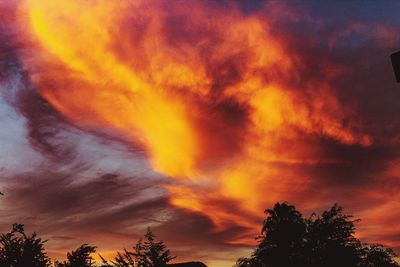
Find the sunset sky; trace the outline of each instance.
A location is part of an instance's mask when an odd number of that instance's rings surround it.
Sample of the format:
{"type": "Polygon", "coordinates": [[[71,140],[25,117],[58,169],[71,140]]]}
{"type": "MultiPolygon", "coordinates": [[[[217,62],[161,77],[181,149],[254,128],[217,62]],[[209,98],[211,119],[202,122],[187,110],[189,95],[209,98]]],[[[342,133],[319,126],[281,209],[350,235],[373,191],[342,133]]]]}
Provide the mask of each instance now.
{"type": "Polygon", "coordinates": [[[337,202],[362,222],[357,223],[358,235],[365,242],[378,242],[394,248],[400,253],[400,86],[396,82],[390,63],[390,54],[400,49],[400,1],[216,1],[174,0],[170,1],[48,0],[0,0],[0,193],[0,232],[8,231],[14,222],[25,224],[28,233],[34,231],[48,240],[46,248],[52,258],[63,259],[68,251],[84,243],[96,245],[103,256],[112,257],[117,250],[132,246],[149,226],[164,241],[179,261],[200,260],[212,267],[232,266],[238,257],[249,255],[256,242],[264,216],[263,211],[279,201],[289,201],[306,216],[326,209],[337,202]]]}

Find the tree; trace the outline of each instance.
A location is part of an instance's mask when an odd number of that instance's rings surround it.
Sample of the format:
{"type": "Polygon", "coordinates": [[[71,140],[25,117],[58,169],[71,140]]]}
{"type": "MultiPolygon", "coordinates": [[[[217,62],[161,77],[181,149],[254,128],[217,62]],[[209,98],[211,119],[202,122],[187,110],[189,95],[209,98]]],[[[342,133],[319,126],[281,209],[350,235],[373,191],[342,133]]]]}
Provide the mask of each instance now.
{"type": "Polygon", "coordinates": [[[144,254],[143,261],[142,260],[143,267],[160,267],[164,266],[170,261],[176,257],[172,257],[170,251],[167,249],[165,244],[161,241],[156,242],[155,240],[155,236],[152,232],[150,228],[149,227],[145,236],[146,240],[143,245],[144,254]]]}
{"type": "Polygon", "coordinates": [[[131,252],[125,249],[123,253],[118,253],[115,259],[112,263],[117,267],[163,267],[175,257],[171,256],[170,250],[167,249],[163,241],[156,241],[155,236],[149,227],[147,231],[144,237],[145,237],[145,241],[143,243],[142,239],[139,239],[134,248],[134,252],[131,252]]]}
{"type": "Polygon", "coordinates": [[[276,203],[273,209],[264,210],[267,217],[264,221],[261,233],[262,233],[260,246],[256,250],[254,254],[258,261],[267,262],[272,266],[278,266],[282,265],[287,266],[297,266],[303,262],[303,243],[302,243],[306,228],[306,223],[302,216],[302,214],[295,209],[295,207],[286,203],[276,203]]]}
{"type": "Polygon", "coordinates": [[[91,246],[87,244],[84,244],[74,251],[67,253],[67,260],[62,263],[57,262],[55,267],[89,267],[93,266],[94,262],[92,256],[91,258],[91,254],[96,252],[96,248],[95,246],[91,246]]]}
{"type": "Polygon", "coordinates": [[[311,267],[317,267],[321,266],[332,267],[340,266],[347,267],[356,266],[360,262],[360,258],[362,251],[360,241],[353,236],[355,232],[355,227],[354,223],[359,220],[352,220],[352,216],[343,214],[343,209],[336,204],[329,210],[323,212],[322,216],[312,216],[307,220],[308,230],[305,239],[305,244],[307,256],[307,264],[311,267]]]}
{"type": "Polygon", "coordinates": [[[371,244],[373,245],[369,245],[365,246],[361,264],[360,263],[360,267],[397,267],[399,266],[394,259],[395,259],[396,255],[392,249],[383,247],[382,245],[376,244],[371,244]]]}
{"type": "Polygon", "coordinates": [[[116,267],[134,267],[138,265],[135,265],[135,258],[136,253],[129,252],[127,249],[124,249],[124,253],[117,252],[117,255],[112,263],[116,267]]]}
{"type": "Polygon", "coordinates": [[[0,239],[0,267],[46,267],[50,266],[50,261],[48,257],[45,252],[44,247],[45,241],[37,237],[36,232],[29,236],[25,234],[24,226],[20,224],[14,224],[12,228],[11,232],[5,234],[1,234],[0,239]]]}
{"type": "Polygon", "coordinates": [[[302,215],[292,206],[285,203],[276,203],[274,208],[265,211],[267,217],[264,221],[261,233],[259,244],[252,254],[250,258],[241,258],[236,262],[236,267],[297,267],[301,266],[314,267],[399,267],[395,260],[396,255],[392,250],[379,245],[372,245],[364,244],[354,236],[356,229],[354,223],[359,220],[353,220],[351,215],[343,214],[343,208],[336,204],[330,209],[322,213],[322,216],[313,215],[308,219],[303,219],[302,215]]]}

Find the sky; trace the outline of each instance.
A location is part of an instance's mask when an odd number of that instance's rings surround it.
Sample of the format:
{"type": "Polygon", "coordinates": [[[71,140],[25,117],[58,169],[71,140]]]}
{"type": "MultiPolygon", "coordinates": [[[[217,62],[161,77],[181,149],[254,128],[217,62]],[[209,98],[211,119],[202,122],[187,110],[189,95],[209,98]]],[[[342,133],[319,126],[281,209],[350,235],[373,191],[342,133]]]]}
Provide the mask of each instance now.
{"type": "Polygon", "coordinates": [[[24,224],[28,232],[35,231],[47,240],[46,248],[52,258],[64,259],[66,253],[84,243],[96,245],[103,256],[112,257],[116,251],[133,246],[149,227],[164,241],[179,261],[200,260],[212,267],[232,266],[236,259],[250,254],[261,228],[265,210],[277,202],[289,201],[306,216],[327,209],[335,203],[343,205],[346,212],[362,219],[357,225],[357,237],[366,242],[381,243],[400,251],[400,85],[396,83],[390,62],[390,54],[400,49],[400,1],[142,1],[14,0],[0,2],[0,192],[0,231],[7,231],[15,221],[24,224]]]}

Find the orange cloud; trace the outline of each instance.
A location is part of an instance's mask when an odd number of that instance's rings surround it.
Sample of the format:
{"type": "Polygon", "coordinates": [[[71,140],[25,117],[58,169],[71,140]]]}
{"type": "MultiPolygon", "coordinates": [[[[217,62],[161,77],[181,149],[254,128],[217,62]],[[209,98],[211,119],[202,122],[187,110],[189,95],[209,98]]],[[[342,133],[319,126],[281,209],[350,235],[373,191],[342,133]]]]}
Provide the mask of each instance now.
{"type": "Polygon", "coordinates": [[[286,198],[288,193],[301,191],[310,183],[309,178],[300,172],[296,174],[274,167],[274,164],[312,164],[336,161],[325,157],[323,149],[306,141],[315,137],[328,139],[343,145],[371,146],[374,141],[370,135],[345,122],[348,117],[356,116],[352,106],[344,106],[332,89],[330,81],[343,70],[335,68],[327,70],[325,79],[304,84],[287,82],[301,78],[303,66],[300,55],[293,54],[286,39],[276,34],[267,17],[256,14],[244,15],[234,7],[228,14],[207,7],[204,3],[129,1],[77,1],[73,0],[47,1],[25,0],[20,9],[20,21],[26,25],[25,33],[34,43],[34,53],[24,58],[39,93],[70,122],[82,128],[111,133],[129,144],[138,143],[142,145],[154,170],[170,177],[173,181],[164,187],[170,193],[170,201],[174,206],[205,214],[214,222],[218,229],[224,229],[233,221],[249,231],[228,241],[232,243],[249,243],[255,228],[259,227],[259,216],[264,208],[278,200],[286,198]]]}

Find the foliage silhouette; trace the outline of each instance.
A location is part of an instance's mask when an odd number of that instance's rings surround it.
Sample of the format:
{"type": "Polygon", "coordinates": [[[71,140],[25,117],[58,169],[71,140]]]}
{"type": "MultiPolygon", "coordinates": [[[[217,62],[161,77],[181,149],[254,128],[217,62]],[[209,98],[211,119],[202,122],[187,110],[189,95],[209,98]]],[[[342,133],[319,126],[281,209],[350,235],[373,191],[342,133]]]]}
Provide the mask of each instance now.
{"type": "Polygon", "coordinates": [[[252,254],[250,258],[239,258],[235,266],[239,267],[348,267],[399,267],[395,260],[396,255],[392,250],[379,245],[372,245],[364,244],[354,237],[355,229],[354,223],[359,220],[352,220],[352,216],[343,214],[343,209],[336,204],[329,210],[323,212],[321,216],[316,216],[314,213],[309,219],[304,219],[301,213],[296,210],[295,207],[286,203],[276,203],[273,209],[269,209],[265,211],[267,217],[264,222],[259,239],[259,244],[252,254]]]}
{"type": "Polygon", "coordinates": [[[117,267],[161,267],[166,266],[168,262],[175,258],[171,254],[167,248],[163,241],[156,241],[155,236],[149,227],[147,231],[144,237],[145,237],[145,241],[143,243],[142,239],[139,239],[134,248],[134,252],[131,252],[125,249],[123,253],[118,252],[116,258],[112,263],[117,267]]]}
{"type": "Polygon", "coordinates": [[[67,260],[62,263],[56,262],[55,266],[58,267],[89,267],[94,266],[94,262],[92,256],[91,258],[91,254],[96,252],[96,247],[88,245],[89,244],[83,244],[78,248],[74,251],[70,252],[67,253],[67,260]]]}
{"type": "Polygon", "coordinates": [[[399,266],[397,262],[395,261],[395,257],[397,256],[392,249],[383,247],[382,245],[376,244],[371,244],[373,245],[366,246],[364,249],[364,253],[362,254],[363,258],[362,262],[361,267],[397,267],[399,266]]]}
{"type": "Polygon", "coordinates": [[[50,266],[50,261],[44,249],[44,245],[45,241],[37,237],[36,232],[29,236],[25,234],[24,226],[20,224],[14,224],[11,231],[5,234],[1,234],[0,239],[0,267],[46,267],[50,266]]]}
{"type": "Polygon", "coordinates": [[[292,266],[300,263],[302,258],[302,239],[305,233],[306,227],[300,213],[296,211],[295,207],[290,205],[277,203],[273,209],[266,210],[267,218],[264,222],[261,233],[262,233],[261,244],[255,252],[256,257],[263,262],[269,262],[275,266],[279,265],[292,266]]]}

